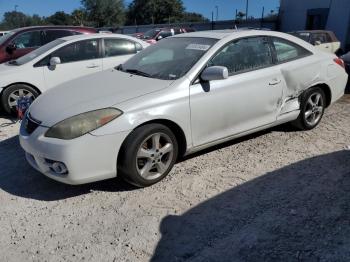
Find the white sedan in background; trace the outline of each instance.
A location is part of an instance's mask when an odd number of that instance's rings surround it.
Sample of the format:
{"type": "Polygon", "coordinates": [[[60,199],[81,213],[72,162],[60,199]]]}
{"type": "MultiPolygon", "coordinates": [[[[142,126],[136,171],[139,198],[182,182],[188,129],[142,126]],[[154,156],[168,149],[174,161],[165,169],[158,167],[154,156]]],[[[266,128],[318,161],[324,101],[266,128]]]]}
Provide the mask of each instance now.
{"type": "Polygon", "coordinates": [[[17,101],[20,97],[26,96],[34,99],[42,93],[51,88],[64,82],[118,66],[149,45],[143,41],[129,36],[114,34],[95,34],[90,35],[77,35],[58,39],[18,59],[0,65],[0,99],[2,107],[9,113],[13,112],[16,109],[17,101]]]}
{"type": "Polygon", "coordinates": [[[20,142],[29,163],[36,169],[51,178],[68,184],[80,184],[120,176],[136,186],[149,186],[159,181],[169,173],[178,157],[189,154],[225,141],[288,122],[293,122],[299,129],[308,130],[314,128],[320,123],[325,109],[344,95],[347,78],[342,59],[319,50],[304,41],[293,36],[277,32],[248,30],[244,31],[215,31],[190,33],[167,38],[137,54],[118,68],[68,82],[41,95],[30,107],[20,128],[20,142]]]}

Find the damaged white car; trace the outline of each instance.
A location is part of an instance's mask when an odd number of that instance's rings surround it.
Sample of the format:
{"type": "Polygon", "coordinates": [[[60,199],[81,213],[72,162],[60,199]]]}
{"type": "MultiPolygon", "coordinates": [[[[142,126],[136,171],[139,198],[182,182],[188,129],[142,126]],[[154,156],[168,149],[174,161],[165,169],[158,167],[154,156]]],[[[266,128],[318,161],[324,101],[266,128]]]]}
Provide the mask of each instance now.
{"type": "Polygon", "coordinates": [[[291,121],[300,129],[309,130],[318,125],[326,108],[340,98],[344,93],[347,77],[342,60],[333,55],[320,51],[304,41],[293,36],[277,32],[248,30],[244,31],[215,31],[190,33],[165,39],[141,52],[116,69],[96,74],[66,83],[43,94],[31,105],[21,126],[20,141],[29,162],[32,166],[49,177],[65,183],[78,184],[121,176],[136,186],[149,186],[159,181],[169,173],[177,158],[228,140],[291,121]]]}

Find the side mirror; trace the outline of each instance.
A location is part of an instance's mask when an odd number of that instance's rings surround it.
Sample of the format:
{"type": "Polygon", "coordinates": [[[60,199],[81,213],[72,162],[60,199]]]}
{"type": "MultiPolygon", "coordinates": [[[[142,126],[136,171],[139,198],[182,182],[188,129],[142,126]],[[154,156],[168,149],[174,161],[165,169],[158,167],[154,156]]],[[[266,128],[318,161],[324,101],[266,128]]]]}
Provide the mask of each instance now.
{"type": "Polygon", "coordinates": [[[162,39],[164,38],[162,36],[158,36],[156,40],[158,41],[162,39]]]}
{"type": "Polygon", "coordinates": [[[315,46],[321,45],[321,41],[317,40],[314,42],[315,46]]]}
{"type": "Polygon", "coordinates": [[[55,67],[56,65],[61,64],[61,61],[59,57],[52,57],[50,60],[49,64],[51,67],[55,67]]]}
{"type": "Polygon", "coordinates": [[[202,80],[207,81],[219,80],[223,80],[228,78],[228,70],[226,67],[222,66],[213,66],[206,68],[202,73],[200,77],[202,80]]]}
{"type": "Polygon", "coordinates": [[[6,52],[10,54],[12,54],[17,48],[15,44],[11,44],[6,47],[6,52]]]}

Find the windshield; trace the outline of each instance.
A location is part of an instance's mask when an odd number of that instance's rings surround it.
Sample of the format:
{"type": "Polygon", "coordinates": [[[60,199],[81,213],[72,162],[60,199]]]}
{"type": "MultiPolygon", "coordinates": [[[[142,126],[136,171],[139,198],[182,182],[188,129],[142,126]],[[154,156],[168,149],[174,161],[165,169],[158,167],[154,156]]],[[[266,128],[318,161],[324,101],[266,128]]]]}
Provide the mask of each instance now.
{"type": "Polygon", "coordinates": [[[310,33],[304,32],[295,32],[291,33],[291,34],[307,42],[309,42],[310,38],[310,33]]]}
{"type": "Polygon", "coordinates": [[[61,39],[57,39],[53,41],[31,52],[19,58],[11,63],[11,64],[18,65],[22,65],[27,63],[40,56],[50,50],[56,46],[61,44],[65,42],[66,41],[61,39]]]}
{"type": "Polygon", "coordinates": [[[151,39],[155,38],[157,34],[162,30],[159,29],[152,29],[144,33],[143,38],[146,39],[151,39]]]}
{"type": "Polygon", "coordinates": [[[165,39],[156,44],[147,48],[133,57],[120,67],[119,70],[158,79],[169,80],[175,80],[185,75],[195,64],[218,40],[209,38],[181,37],[174,38],[165,39]]]}
{"type": "Polygon", "coordinates": [[[7,41],[11,36],[15,34],[15,32],[13,31],[11,31],[7,33],[0,37],[0,45],[1,45],[7,41]]]}

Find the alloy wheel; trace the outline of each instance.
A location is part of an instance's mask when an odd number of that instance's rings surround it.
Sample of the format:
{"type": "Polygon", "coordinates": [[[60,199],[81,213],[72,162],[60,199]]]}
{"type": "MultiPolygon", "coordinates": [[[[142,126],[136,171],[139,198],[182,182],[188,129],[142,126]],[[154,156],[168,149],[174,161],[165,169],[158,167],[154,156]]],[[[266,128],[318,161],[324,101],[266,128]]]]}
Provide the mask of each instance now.
{"type": "Polygon", "coordinates": [[[10,108],[15,109],[17,105],[17,101],[19,98],[26,97],[34,99],[34,95],[29,91],[25,89],[18,89],[14,91],[8,96],[8,104],[10,108]]]}
{"type": "Polygon", "coordinates": [[[149,136],[142,142],[140,147],[137,153],[136,160],[136,167],[138,172],[140,176],[147,180],[152,180],[156,179],[160,177],[167,171],[171,164],[173,159],[174,153],[174,147],[170,138],[167,134],[163,133],[156,133],[149,136]]]}
{"type": "Polygon", "coordinates": [[[306,121],[308,125],[313,126],[317,124],[320,120],[322,116],[324,108],[324,103],[323,98],[321,94],[317,92],[314,92],[309,98],[306,103],[305,117],[305,121],[306,121]]]}

